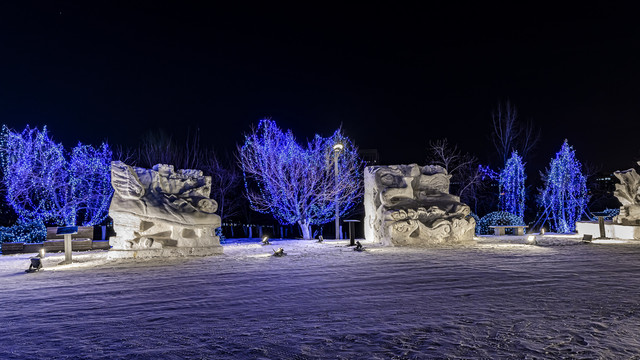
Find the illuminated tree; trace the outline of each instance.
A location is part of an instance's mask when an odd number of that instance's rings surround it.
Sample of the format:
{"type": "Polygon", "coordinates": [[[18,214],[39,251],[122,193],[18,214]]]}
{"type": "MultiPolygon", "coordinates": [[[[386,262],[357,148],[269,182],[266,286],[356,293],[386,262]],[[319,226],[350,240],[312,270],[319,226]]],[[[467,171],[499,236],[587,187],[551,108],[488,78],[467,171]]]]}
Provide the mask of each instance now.
{"type": "Polygon", "coordinates": [[[257,129],[247,136],[244,145],[239,148],[239,160],[244,176],[247,195],[253,210],[263,213],[270,213],[283,225],[298,224],[305,239],[311,239],[311,226],[329,222],[335,217],[335,204],[338,203],[340,216],[344,215],[359,201],[362,194],[362,186],[361,173],[362,163],[358,156],[356,147],[338,130],[330,137],[324,138],[317,135],[304,147],[297,143],[291,131],[285,132],[278,128],[275,122],[269,119],[260,121],[257,129]],[[334,146],[339,142],[344,146],[338,155],[338,176],[336,177],[334,167],[334,146]]]}
{"type": "Polygon", "coordinates": [[[8,132],[5,151],[7,155],[7,162],[5,170],[4,182],[7,190],[7,200],[21,219],[40,219],[44,221],[62,222],[66,224],[71,220],[70,213],[70,188],[67,178],[68,171],[63,146],[54,142],[49,137],[45,126],[41,131],[27,127],[20,133],[8,132]]]}
{"type": "Polygon", "coordinates": [[[543,215],[548,219],[552,230],[557,232],[564,233],[575,231],[575,224],[580,218],[588,202],[588,197],[586,185],[586,177],[582,175],[581,168],[581,163],[575,158],[575,150],[569,145],[566,139],[560,151],[556,155],[555,159],[551,160],[550,167],[544,177],[545,183],[541,197],[541,204],[544,209],[543,215]]]}
{"type": "Polygon", "coordinates": [[[0,133],[0,200],[0,221],[0,225],[5,226],[15,223],[16,215],[12,207],[4,200],[6,197],[6,188],[4,184],[4,174],[8,158],[6,152],[1,150],[5,148],[6,146],[8,135],[10,130],[7,126],[3,124],[0,133]]]}
{"type": "Polygon", "coordinates": [[[80,144],[74,148],[68,162],[65,156],[62,144],[55,143],[49,136],[45,126],[41,131],[36,128],[32,129],[28,126],[20,133],[9,131],[6,135],[6,141],[2,150],[6,161],[3,181],[7,191],[6,196],[8,202],[16,212],[20,218],[26,221],[36,219],[61,225],[76,225],[79,217],[81,225],[93,225],[102,221],[106,216],[106,211],[112,192],[110,184],[110,168],[111,153],[106,143],[98,150],[80,144]]]}
{"type": "Polygon", "coordinates": [[[501,210],[511,213],[521,218],[524,218],[525,200],[525,187],[524,185],[526,178],[524,170],[524,165],[521,158],[515,150],[507,161],[504,168],[500,173],[499,183],[500,189],[500,206],[501,210]]]}
{"type": "Polygon", "coordinates": [[[70,219],[70,223],[76,223],[86,226],[98,224],[102,222],[108,215],[108,209],[113,192],[110,182],[110,165],[112,153],[108,145],[104,143],[97,149],[89,145],[83,145],[79,143],[72,151],[69,162],[69,180],[71,187],[72,208],[70,213],[74,218],[70,219]]]}

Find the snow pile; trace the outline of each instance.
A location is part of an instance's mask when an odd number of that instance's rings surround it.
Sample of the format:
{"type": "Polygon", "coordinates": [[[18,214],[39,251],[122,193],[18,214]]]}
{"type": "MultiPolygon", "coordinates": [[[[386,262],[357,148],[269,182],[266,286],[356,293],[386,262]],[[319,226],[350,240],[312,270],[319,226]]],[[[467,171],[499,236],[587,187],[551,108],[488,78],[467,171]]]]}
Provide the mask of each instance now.
{"type": "Polygon", "coordinates": [[[463,248],[383,248],[363,241],[366,252],[356,252],[343,241],[272,241],[272,245],[226,244],[223,255],[200,258],[136,261],[130,260],[106,261],[104,252],[74,253],[74,265],[54,266],[64,255],[46,255],[44,273],[25,274],[29,255],[0,256],[0,323],[4,329],[0,337],[0,359],[47,358],[72,358],[95,359],[111,358],[314,359],[465,358],[632,358],[640,347],[640,243],[573,246],[535,246],[480,237],[476,245],[463,248]],[[282,246],[288,256],[275,257],[270,254],[282,246]]]}

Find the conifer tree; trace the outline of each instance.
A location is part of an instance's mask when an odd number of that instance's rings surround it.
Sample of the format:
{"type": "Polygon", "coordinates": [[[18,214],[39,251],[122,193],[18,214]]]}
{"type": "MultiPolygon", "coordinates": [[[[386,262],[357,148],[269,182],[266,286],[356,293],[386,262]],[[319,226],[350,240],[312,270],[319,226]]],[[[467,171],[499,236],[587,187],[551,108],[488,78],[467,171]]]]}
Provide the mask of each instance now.
{"type": "Polygon", "coordinates": [[[500,173],[499,183],[500,189],[500,207],[502,211],[505,211],[524,219],[525,201],[525,185],[526,175],[524,171],[524,165],[517,151],[513,151],[511,156],[507,161],[504,168],[500,173]]]}
{"type": "Polygon", "coordinates": [[[561,233],[566,233],[575,231],[575,224],[580,218],[588,202],[588,197],[586,185],[586,179],[581,170],[582,166],[575,156],[575,150],[569,145],[567,140],[565,140],[560,150],[556,155],[555,159],[552,159],[548,170],[544,177],[545,184],[541,196],[541,204],[544,210],[545,215],[550,222],[551,230],[561,233]]]}

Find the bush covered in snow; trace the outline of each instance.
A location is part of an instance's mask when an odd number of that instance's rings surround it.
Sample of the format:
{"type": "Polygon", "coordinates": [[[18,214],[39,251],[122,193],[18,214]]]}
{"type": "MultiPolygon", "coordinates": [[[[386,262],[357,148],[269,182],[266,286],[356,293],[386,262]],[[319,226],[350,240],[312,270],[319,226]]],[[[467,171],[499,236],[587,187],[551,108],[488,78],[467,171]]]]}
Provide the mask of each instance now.
{"type": "Polygon", "coordinates": [[[503,226],[526,225],[523,219],[515,215],[508,212],[500,211],[496,211],[498,212],[493,212],[486,215],[477,223],[476,230],[476,234],[480,235],[484,235],[493,234],[493,230],[488,226],[503,226]]]}
{"type": "Polygon", "coordinates": [[[31,221],[18,221],[15,225],[8,227],[0,227],[0,243],[10,242],[37,243],[45,241],[47,233],[46,228],[43,222],[39,220],[35,220],[31,221]]]}

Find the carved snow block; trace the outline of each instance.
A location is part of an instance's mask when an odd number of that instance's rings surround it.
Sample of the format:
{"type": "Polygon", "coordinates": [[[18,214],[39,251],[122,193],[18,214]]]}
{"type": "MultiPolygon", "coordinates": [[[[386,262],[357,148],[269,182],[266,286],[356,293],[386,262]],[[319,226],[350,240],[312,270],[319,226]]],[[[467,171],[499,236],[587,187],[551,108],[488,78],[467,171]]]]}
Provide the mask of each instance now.
{"type": "Polygon", "coordinates": [[[112,185],[115,191],[110,206],[109,214],[112,218],[116,235],[110,239],[111,250],[109,254],[109,258],[134,257],[138,258],[162,256],[202,256],[222,253],[219,237],[215,236],[215,229],[221,225],[220,217],[214,213],[217,209],[217,203],[209,197],[211,189],[211,179],[198,170],[181,170],[175,171],[172,165],[159,164],[150,169],[129,166],[119,161],[113,161],[112,166],[112,185]]]}
{"type": "Polygon", "coordinates": [[[365,212],[365,236],[367,240],[381,243],[390,246],[414,246],[458,244],[472,241],[475,233],[475,220],[469,216],[470,208],[465,204],[461,203],[459,197],[449,194],[449,183],[450,175],[440,166],[427,166],[421,167],[415,164],[409,165],[373,166],[365,168],[364,180],[365,188],[364,200],[365,212]]]}
{"type": "Polygon", "coordinates": [[[620,184],[616,184],[614,194],[622,205],[620,209],[620,214],[613,219],[613,222],[617,224],[636,226],[640,226],[640,178],[635,169],[632,168],[624,171],[617,171],[613,174],[619,179],[620,184]]]}

